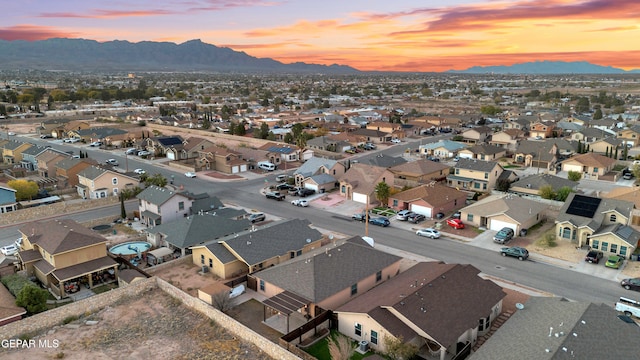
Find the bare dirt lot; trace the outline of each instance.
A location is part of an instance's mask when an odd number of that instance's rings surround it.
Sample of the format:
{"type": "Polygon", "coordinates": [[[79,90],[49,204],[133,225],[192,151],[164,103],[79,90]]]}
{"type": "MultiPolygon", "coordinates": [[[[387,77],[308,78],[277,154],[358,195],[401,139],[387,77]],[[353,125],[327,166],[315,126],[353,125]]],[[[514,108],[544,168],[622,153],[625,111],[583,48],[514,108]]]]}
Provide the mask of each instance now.
{"type": "Polygon", "coordinates": [[[153,359],[161,358],[168,359],[271,359],[252,344],[242,341],[199,313],[192,311],[159,289],[154,289],[137,298],[124,299],[113,306],[51,330],[45,334],[33,338],[38,345],[43,340],[59,346],[50,348],[36,346],[26,349],[0,350],[0,358],[7,359],[153,359]],[[86,325],[87,320],[97,321],[96,325],[86,325]]]}

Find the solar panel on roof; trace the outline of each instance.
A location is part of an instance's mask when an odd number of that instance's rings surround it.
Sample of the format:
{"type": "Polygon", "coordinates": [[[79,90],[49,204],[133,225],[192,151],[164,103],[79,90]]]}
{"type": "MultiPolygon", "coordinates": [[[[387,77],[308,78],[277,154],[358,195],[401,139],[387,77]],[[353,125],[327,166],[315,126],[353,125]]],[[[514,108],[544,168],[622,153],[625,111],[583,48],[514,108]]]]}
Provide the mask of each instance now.
{"type": "Polygon", "coordinates": [[[164,145],[174,145],[181,144],[182,142],[181,138],[171,137],[169,138],[164,138],[158,139],[158,143],[159,142],[164,145]]]}
{"type": "Polygon", "coordinates": [[[599,206],[601,199],[597,198],[580,195],[575,195],[571,203],[566,211],[567,214],[590,218],[593,218],[599,206]]]}
{"type": "Polygon", "coordinates": [[[628,239],[631,235],[633,233],[633,229],[630,229],[632,228],[626,226],[622,226],[617,232],[622,238],[628,239]]]}
{"type": "Polygon", "coordinates": [[[270,152],[282,153],[287,154],[291,152],[292,150],[291,148],[285,147],[280,147],[272,146],[274,147],[269,147],[268,150],[270,152]]]}

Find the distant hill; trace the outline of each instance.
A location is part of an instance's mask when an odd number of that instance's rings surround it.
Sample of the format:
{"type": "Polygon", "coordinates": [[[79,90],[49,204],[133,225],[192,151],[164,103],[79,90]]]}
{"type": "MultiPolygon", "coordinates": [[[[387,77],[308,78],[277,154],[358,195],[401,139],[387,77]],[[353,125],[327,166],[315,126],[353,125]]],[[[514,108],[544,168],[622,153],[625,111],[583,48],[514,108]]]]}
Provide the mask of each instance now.
{"type": "Polygon", "coordinates": [[[97,42],[93,40],[54,38],[40,41],[0,41],[0,69],[82,70],[87,71],[197,71],[231,73],[304,73],[347,74],[358,73],[357,69],[342,65],[322,65],[301,63],[287,64],[268,58],[256,58],[245,53],[204,43],[199,40],[193,40],[180,44],[165,42],[153,42],[147,41],[135,43],[124,41],[97,42]]]}
{"type": "Polygon", "coordinates": [[[531,62],[516,64],[509,66],[476,66],[463,70],[451,70],[446,73],[478,74],[485,74],[489,73],[502,74],[621,74],[640,73],[638,69],[629,71],[609,66],[596,65],[585,61],[575,62],[551,61],[536,61],[531,62]]]}

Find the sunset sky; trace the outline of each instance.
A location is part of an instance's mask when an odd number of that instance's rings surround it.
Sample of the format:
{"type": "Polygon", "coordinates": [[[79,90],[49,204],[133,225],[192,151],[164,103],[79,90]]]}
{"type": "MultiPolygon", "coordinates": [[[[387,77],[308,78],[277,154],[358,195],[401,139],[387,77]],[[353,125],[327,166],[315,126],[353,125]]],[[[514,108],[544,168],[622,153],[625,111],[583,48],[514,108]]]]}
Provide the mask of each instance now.
{"type": "Polygon", "coordinates": [[[93,39],[99,41],[124,40],[133,42],[146,41],[163,41],[179,43],[194,39],[218,46],[223,46],[258,57],[268,57],[287,63],[301,61],[309,63],[350,65],[360,70],[401,71],[444,71],[452,69],[462,70],[472,66],[505,65],[538,60],[587,61],[596,64],[627,69],[640,69],[640,0],[348,0],[137,0],[133,1],[63,0],[22,0],[3,3],[3,20],[0,26],[0,40],[41,40],[54,37],[93,39]]]}

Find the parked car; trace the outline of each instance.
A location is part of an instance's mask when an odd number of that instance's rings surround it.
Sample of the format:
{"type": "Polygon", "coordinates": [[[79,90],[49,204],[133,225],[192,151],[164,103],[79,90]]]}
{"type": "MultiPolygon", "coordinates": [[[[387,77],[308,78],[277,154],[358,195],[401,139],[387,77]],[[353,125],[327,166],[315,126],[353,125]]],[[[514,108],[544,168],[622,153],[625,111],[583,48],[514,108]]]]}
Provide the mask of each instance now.
{"type": "Polygon", "coordinates": [[[433,238],[431,239],[436,239],[440,237],[440,233],[439,231],[432,228],[424,228],[416,231],[416,235],[426,237],[433,238]]]}
{"type": "Polygon", "coordinates": [[[407,221],[412,223],[416,224],[420,222],[425,220],[426,218],[424,215],[415,213],[411,213],[407,218],[407,221]]]}
{"type": "Polygon", "coordinates": [[[276,191],[277,190],[288,190],[294,187],[286,183],[281,183],[275,186],[276,191]]]}
{"type": "Polygon", "coordinates": [[[195,178],[197,176],[195,172],[186,172],[184,175],[189,178],[195,178]]]}
{"type": "Polygon", "coordinates": [[[103,145],[103,142],[99,141],[95,141],[91,143],[88,145],[91,147],[99,147],[103,145]]]}
{"type": "Polygon", "coordinates": [[[276,177],[276,181],[279,182],[283,182],[287,180],[289,176],[287,175],[281,174],[276,177]]]}
{"type": "Polygon", "coordinates": [[[53,136],[49,134],[44,134],[39,136],[41,137],[39,138],[44,139],[49,139],[53,138],[53,136]]]}
{"type": "Polygon", "coordinates": [[[134,155],[138,153],[138,150],[134,148],[129,148],[131,149],[127,149],[125,152],[126,155],[134,155]]]}
{"type": "Polygon", "coordinates": [[[11,256],[15,255],[18,251],[18,247],[15,244],[11,244],[0,248],[0,252],[4,255],[7,256],[11,256]]]}
{"type": "Polygon", "coordinates": [[[602,260],[603,256],[603,252],[601,251],[595,250],[593,250],[589,251],[584,260],[590,263],[594,263],[598,264],[601,258],[602,260]]]}
{"type": "Polygon", "coordinates": [[[436,157],[430,156],[428,156],[427,159],[428,160],[435,162],[440,162],[440,159],[436,157]]]}
{"type": "Polygon", "coordinates": [[[349,149],[344,152],[350,154],[355,154],[357,153],[355,149],[349,149]]]}
{"type": "Polygon", "coordinates": [[[459,219],[447,219],[447,224],[455,229],[464,229],[465,227],[464,223],[459,219]]]}
{"type": "Polygon", "coordinates": [[[115,159],[110,159],[106,160],[106,163],[113,166],[118,166],[119,164],[117,160],[115,159]]]}
{"type": "Polygon", "coordinates": [[[71,142],[71,138],[64,138],[62,139],[63,143],[67,143],[71,142]]]}
{"type": "Polygon", "coordinates": [[[526,260],[529,256],[529,252],[526,248],[518,247],[503,247],[500,252],[502,256],[508,256],[515,257],[522,261],[526,260]]]}
{"type": "Polygon", "coordinates": [[[377,217],[371,218],[370,216],[369,221],[370,224],[379,226],[386,227],[390,225],[390,221],[385,217],[377,217]]]}
{"type": "Polygon", "coordinates": [[[445,214],[441,212],[438,212],[435,217],[435,218],[439,220],[444,218],[445,216],[445,214]]]}
{"type": "Polygon", "coordinates": [[[297,195],[301,197],[304,197],[315,194],[315,190],[306,188],[301,188],[303,189],[298,190],[297,195]]]}
{"type": "Polygon", "coordinates": [[[21,247],[22,241],[22,237],[20,237],[16,239],[14,243],[16,247],[16,248],[20,249],[21,247]]]}
{"type": "Polygon", "coordinates": [[[392,139],[391,142],[392,143],[398,144],[401,143],[401,140],[396,138],[397,139],[392,139]]]}
{"type": "Polygon", "coordinates": [[[634,178],[633,174],[629,172],[630,173],[626,173],[623,175],[623,179],[626,180],[630,180],[634,178]]]}
{"type": "Polygon", "coordinates": [[[76,143],[81,141],[81,139],[76,137],[72,137],[74,138],[70,138],[68,142],[71,143],[76,143]]]}
{"type": "Polygon", "coordinates": [[[366,219],[366,213],[356,213],[351,216],[352,220],[355,220],[364,222],[366,219]]]}
{"type": "Polygon", "coordinates": [[[640,291],[640,278],[630,278],[626,279],[621,280],[621,286],[628,290],[631,290],[640,291]]]}
{"type": "Polygon", "coordinates": [[[152,155],[151,154],[151,152],[144,150],[137,152],[137,156],[141,157],[146,156],[152,155]]]}
{"type": "Polygon", "coordinates": [[[609,256],[605,264],[606,267],[615,269],[619,269],[623,263],[624,259],[621,257],[616,255],[613,255],[609,256]]]}
{"type": "Polygon", "coordinates": [[[301,207],[308,207],[309,205],[309,204],[308,200],[304,199],[294,199],[296,200],[292,200],[291,203],[293,205],[301,207]]]}
{"type": "Polygon", "coordinates": [[[461,213],[459,212],[455,212],[451,217],[455,219],[461,219],[461,213]]]}
{"type": "Polygon", "coordinates": [[[264,221],[265,221],[266,217],[264,213],[251,213],[248,217],[247,219],[253,223],[264,221]]]}
{"type": "Polygon", "coordinates": [[[271,199],[279,201],[281,201],[285,199],[285,195],[278,192],[267,192],[265,195],[267,199],[271,199]]]}
{"type": "Polygon", "coordinates": [[[407,221],[409,215],[413,214],[413,212],[409,210],[400,210],[396,215],[396,219],[402,221],[407,221]]]}
{"type": "Polygon", "coordinates": [[[493,241],[497,243],[503,244],[509,241],[513,238],[514,234],[514,230],[510,228],[506,227],[504,227],[493,237],[493,241]]]}

